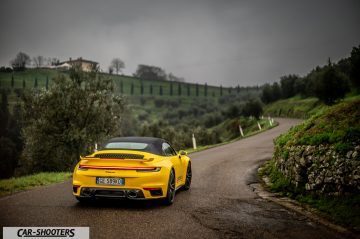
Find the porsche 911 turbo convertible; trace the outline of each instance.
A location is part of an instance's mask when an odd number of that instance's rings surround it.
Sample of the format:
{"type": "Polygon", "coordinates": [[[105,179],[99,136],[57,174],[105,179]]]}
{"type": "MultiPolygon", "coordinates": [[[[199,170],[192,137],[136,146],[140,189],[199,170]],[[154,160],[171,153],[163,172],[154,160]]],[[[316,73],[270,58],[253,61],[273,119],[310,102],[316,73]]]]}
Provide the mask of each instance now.
{"type": "Polygon", "coordinates": [[[80,162],[76,165],[73,175],[73,194],[80,202],[98,198],[109,198],[146,199],[162,199],[165,204],[169,205],[173,203],[176,191],[181,188],[188,190],[191,184],[192,175],[190,159],[185,151],[176,152],[165,139],[147,137],[120,137],[109,140],[101,149],[88,156],[80,157],[80,162]]]}

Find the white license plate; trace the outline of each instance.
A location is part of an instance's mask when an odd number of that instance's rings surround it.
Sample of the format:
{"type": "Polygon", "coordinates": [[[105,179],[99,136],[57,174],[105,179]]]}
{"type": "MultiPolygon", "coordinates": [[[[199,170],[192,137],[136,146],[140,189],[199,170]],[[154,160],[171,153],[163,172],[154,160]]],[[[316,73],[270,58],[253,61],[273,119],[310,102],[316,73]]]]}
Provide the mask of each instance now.
{"type": "Polygon", "coordinates": [[[124,185],[125,181],[125,179],[123,178],[107,178],[97,177],[96,180],[96,184],[109,185],[115,185],[120,186],[124,185]]]}

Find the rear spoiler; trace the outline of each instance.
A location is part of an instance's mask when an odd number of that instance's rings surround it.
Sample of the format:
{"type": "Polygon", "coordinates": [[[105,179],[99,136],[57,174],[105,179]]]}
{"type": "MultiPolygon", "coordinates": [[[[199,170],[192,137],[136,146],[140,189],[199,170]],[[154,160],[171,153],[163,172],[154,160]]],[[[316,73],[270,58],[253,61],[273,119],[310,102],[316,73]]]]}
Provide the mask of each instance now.
{"type": "Polygon", "coordinates": [[[145,157],[141,159],[124,158],[113,158],[109,157],[103,158],[97,157],[83,156],[85,157],[80,156],[80,160],[97,159],[102,159],[107,160],[111,159],[124,160],[135,161],[150,162],[154,160],[154,158],[152,157],[145,158],[147,157],[145,157]]]}

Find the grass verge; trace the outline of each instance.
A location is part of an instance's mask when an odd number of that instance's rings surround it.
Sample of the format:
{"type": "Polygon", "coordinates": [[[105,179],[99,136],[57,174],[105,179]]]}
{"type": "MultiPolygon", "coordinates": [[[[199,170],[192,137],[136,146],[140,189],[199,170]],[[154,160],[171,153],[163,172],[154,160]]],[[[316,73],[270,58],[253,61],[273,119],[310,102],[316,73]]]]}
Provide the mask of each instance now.
{"type": "Polygon", "coordinates": [[[43,172],[37,174],[25,176],[14,178],[0,180],[0,196],[8,195],[13,193],[16,192],[25,190],[38,186],[48,185],[51,184],[66,181],[64,180],[70,179],[72,173],[68,172],[43,172]]]}
{"type": "Polygon", "coordinates": [[[188,153],[193,153],[198,152],[212,148],[220,146],[227,144],[246,138],[250,137],[263,132],[267,130],[271,129],[279,125],[279,123],[275,121],[274,122],[271,126],[268,124],[268,120],[263,119],[260,122],[262,129],[263,130],[259,130],[257,125],[252,127],[251,128],[247,133],[247,130],[244,136],[244,137],[239,136],[239,137],[216,144],[203,146],[198,146],[197,149],[190,148],[185,150],[188,153]]]}
{"type": "Polygon", "coordinates": [[[295,187],[277,168],[273,160],[268,160],[263,166],[259,172],[259,178],[268,177],[270,182],[265,187],[270,191],[280,196],[288,197],[297,201],[304,207],[310,206],[312,208],[316,209],[321,216],[335,223],[351,229],[352,231],[360,232],[360,194],[336,196],[330,196],[308,193],[301,187],[295,187]]]}

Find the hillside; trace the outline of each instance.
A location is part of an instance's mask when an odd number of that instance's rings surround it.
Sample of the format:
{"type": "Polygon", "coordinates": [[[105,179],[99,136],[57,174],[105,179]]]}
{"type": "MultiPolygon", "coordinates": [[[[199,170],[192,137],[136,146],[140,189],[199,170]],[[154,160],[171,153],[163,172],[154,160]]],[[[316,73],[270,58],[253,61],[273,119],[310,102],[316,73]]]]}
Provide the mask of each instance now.
{"type": "MultiPolygon", "coordinates": [[[[329,107],[322,102],[318,99],[314,97],[310,97],[304,98],[297,95],[293,97],[286,99],[282,99],[269,104],[265,105],[264,110],[264,115],[267,116],[278,117],[282,117],[299,118],[306,119],[329,107]]],[[[342,101],[352,101],[358,99],[360,99],[360,95],[353,94],[349,93],[342,101]]]]}
{"type": "Polygon", "coordinates": [[[301,202],[309,204],[326,213],[330,218],[336,222],[353,226],[359,230],[360,222],[358,215],[360,215],[360,208],[357,200],[360,200],[360,99],[350,100],[348,100],[331,107],[324,108],[300,125],[294,127],[288,132],[282,135],[275,140],[275,153],[273,159],[268,162],[263,170],[263,174],[269,176],[272,183],[271,189],[282,194],[295,198],[301,202]]]}

